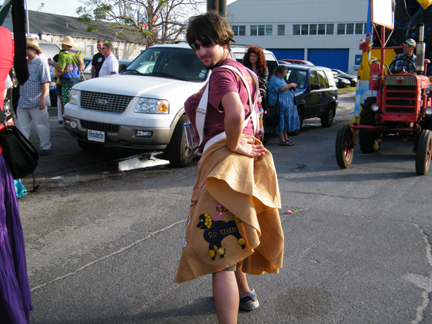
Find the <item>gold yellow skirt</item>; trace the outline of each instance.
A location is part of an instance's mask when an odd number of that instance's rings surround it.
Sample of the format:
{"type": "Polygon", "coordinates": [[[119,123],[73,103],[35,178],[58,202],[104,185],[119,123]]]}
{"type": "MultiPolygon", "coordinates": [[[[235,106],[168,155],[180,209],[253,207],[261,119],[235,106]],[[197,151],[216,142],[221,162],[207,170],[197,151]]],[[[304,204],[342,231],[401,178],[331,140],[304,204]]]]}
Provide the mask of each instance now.
{"type": "Polygon", "coordinates": [[[282,266],[284,237],[278,210],[281,206],[277,177],[271,152],[266,151],[265,155],[255,159],[232,152],[226,147],[226,139],[223,139],[209,147],[201,158],[198,176],[194,187],[179,266],[174,282],[179,283],[195,279],[203,275],[218,272],[244,259],[243,272],[250,274],[277,273],[282,266]]]}

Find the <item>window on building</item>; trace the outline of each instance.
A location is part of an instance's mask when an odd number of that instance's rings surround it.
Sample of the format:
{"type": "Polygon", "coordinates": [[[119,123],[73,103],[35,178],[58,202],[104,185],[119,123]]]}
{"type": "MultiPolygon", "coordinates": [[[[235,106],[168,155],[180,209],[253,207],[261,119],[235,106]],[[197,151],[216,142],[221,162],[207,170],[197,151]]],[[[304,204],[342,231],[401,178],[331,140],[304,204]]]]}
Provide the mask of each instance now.
{"type": "Polygon", "coordinates": [[[118,60],[119,56],[119,49],[120,48],[117,47],[113,48],[113,53],[114,55],[118,60]]]}
{"type": "Polygon", "coordinates": [[[337,30],[337,34],[340,35],[344,35],[345,33],[345,24],[338,24],[337,30]]]}
{"type": "Polygon", "coordinates": [[[246,26],[242,25],[238,26],[232,26],[232,29],[234,33],[234,36],[245,36],[245,30],[246,26]]]}
{"type": "Polygon", "coordinates": [[[293,35],[300,35],[300,25],[293,25],[293,35]]]}
{"type": "Polygon", "coordinates": [[[308,31],[309,27],[307,24],[303,24],[302,26],[301,24],[301,35],[308,35],[308,31]]]}
{"type": "Polygon", "coordinates": [[[318,24],[318,35],[324,35],[325,33],[325,24],[318,24]]]}
{"type": "Polygon", "coordinates": [[[364,24],[358,23],[356,23],[355,26],[355,34],[363,34],[363,30],[364,24]]]}
{"type": "Polygon", "coordinates": [[[274,26],[270,25],[266,25],[265,28],[265,35],[268,36],[272,36],[273,32],[272,31],[272,27],[274,26]]]}
{"type": "Polygon", "coordinates": [[[86,56],[91,57],[94,55],[94,45],[86,45],[86,56]]]}
{"type": "Polygon", "coordinates": [[[315,24],[311,24],[309,27],[309,34],[312,35],[316,35],[317,33],[317,25],[315,24]]]}
{"type": "Polygon", "coordinates": [[[364,28],[363,33],[366,34],[367,32],[367,25],[365,22],[364,26],[363,30],[364,28]]]}
{"type": "Polygon", "coordinates": [[[346,24],[346,33],[347,35],[351,35],[354,34],[354,24],[352,23],[348,23],[350,24],[346,24]]]}
{"type": "Polygon", "coordinates": [[[334,33],[334,24],[327,24],[326,27],[326,34],[329,35],[333,35],[334,33]]]}
{"type": "Polygon", "coordinates": [[[277,31],[277,35],[281,36],[285,35],[285,25],[277,25],[278,30],[277,31]]]}
{"type": "Polygon", "coordinates": [[[251,36],[271,36],[272,34],[272,25],[251,25],[251,36]]]}

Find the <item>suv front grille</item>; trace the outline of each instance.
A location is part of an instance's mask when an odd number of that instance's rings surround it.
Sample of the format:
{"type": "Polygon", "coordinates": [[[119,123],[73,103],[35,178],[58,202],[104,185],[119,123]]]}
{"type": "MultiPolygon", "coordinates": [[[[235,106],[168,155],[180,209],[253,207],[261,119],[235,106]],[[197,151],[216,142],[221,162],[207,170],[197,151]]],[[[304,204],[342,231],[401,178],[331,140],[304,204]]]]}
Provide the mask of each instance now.
{"type": "Polygon", "coordinates": [[[133,96],[118,95],[114,94],[101,93],[85,91],[81,91],[80,104],[83,109],[105,112],[121,114],[125,111],[127,107],[133,98],[133,96]]]}
{"type": "Polygon", "coordinates": [[[81,126],[87,129],[96,130],[100,131],[116,133],[119,131],[120,127],[119,125],[109,124],[102,123],[89,121],[85,120],[80,120],[81,126]]]}

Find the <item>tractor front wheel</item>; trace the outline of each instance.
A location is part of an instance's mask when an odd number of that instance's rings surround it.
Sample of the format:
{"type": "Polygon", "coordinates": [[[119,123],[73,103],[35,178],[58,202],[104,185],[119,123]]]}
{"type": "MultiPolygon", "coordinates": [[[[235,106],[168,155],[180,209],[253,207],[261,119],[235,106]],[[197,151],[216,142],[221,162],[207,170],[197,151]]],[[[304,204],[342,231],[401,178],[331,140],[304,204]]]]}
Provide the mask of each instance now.
{"type": "Polygon", "coordinates": [[[432,143],[432,132],[429,130],[423,130],[420,134],[417,147],[416,158],[416,171],[418,175],[424,175],[427,173],[430,166],[431,159],[432,143]]]}
{"type": "MultiPolygon", "coordinates": [[[[381,144],[382,138],[382,134],[369,130],[359,130],[359,142],[361,151],[366,154],[369,154],[378,152],[381,144]]],[[[360,125],[372,125],[372,126],[376,125],[375,120],[375,113],[371,109],[371,105],[376,102],[376,97],[370,97],[365,100],[364,104],[362,104],[362,108],[360,116],[360,125]]]]}
{"type": "Polygon", "coordinates": [[[354,150],[354,138],[352,128],[344,124],[338,131],[336,141],[336,156],[337,162],[340,168],[343,169],[349,168],[352,162],[354,150]]]}

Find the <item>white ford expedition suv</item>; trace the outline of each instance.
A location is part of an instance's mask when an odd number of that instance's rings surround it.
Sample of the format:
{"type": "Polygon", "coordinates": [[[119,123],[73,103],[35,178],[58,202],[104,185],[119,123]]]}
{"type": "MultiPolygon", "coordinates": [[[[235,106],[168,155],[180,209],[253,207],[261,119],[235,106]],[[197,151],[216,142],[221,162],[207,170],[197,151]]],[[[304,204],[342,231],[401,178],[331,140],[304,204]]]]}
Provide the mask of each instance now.
{"type": "MultiPolygon", "coordinates": [[[[209,76],[209,72],[194,52],[187,44],[153,45],[140,55],[119,75],[96,78],[76,84],[71,91],[69,103],[65,106],[64,127],[72,136],[76,138],[80,147],[84,150],[93,152],[102,149],[104,145],[110,146],[125,147],[147,150],[164,150],[172,166],[182,167],[191,163],[194,156],[186,145],[183,125],[189,121],[184,111],[184,103],[189,96],[199,91],[205,84],[209,76]]],[[[239,60],[247,48],[233,50],[233,56],[239,60]]]]}

